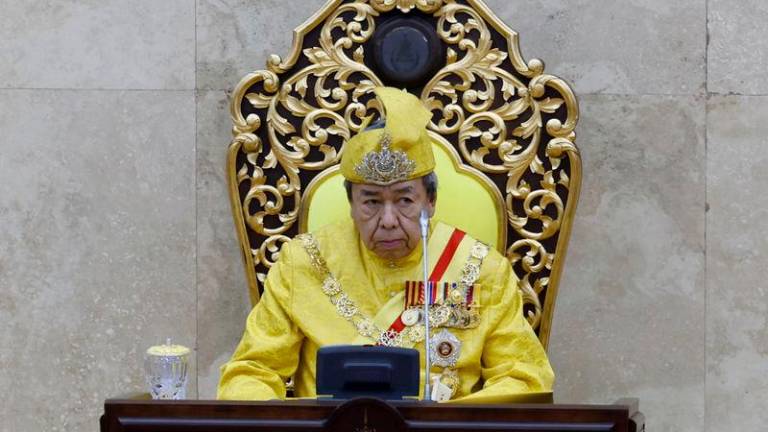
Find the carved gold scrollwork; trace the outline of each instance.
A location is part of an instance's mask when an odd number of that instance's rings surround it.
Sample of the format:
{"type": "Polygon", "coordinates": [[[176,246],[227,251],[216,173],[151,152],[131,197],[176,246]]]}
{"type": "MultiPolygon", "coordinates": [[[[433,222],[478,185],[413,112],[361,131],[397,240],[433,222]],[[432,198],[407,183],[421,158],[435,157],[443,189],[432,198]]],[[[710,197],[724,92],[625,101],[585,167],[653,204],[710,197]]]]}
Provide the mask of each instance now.
{"type": "MultiPolygon", "coordinates": [[[[505,187],[508,222],[519,238],[507,251],[508,256],[517,271],[529,322],[536,330],[540,326],[545,307],[540,296],[549,285],[552,276],[559,277],[559,267],[553,270],[558,242],[544,244],[545,240],[559,237],[567,215],[574,211],[565,204],[571,183],[561,158],[578,154],[573,143],[578,111],[575,97],[567,84],[560,79],[544,73],[544,63],[536,59],[526,63],[519,52],[516,33],[509,31],[505,35],[507,51],[493,44],[492,31],[507,28],[479,2],[462,3],[447,1],[436,13],[438,34],[447,46],[446,64],[423,89],[422,99],[436,115],[430,127],[438,133],[456,136],[458,148],[464,160],[477,169],[493,176],[506,176],[505,187]],[[545,138],[546,149],[540,148],[545,138]],[[532,263],[537,256],[539,265],[532,263]]],[[[580,167],[568,165],[568,169],[580,171],[580,167]]]]}
{"type": "MultiPolygon", "coordinates": [[[[254,258],[254,262],[256,265],[261,264],[267,267],[271,267],[276,262],[279,257],[281,247],[283,243],[290,241],[290,237],[282,235],[272,235],[263,242],[258,249],[252,249],[252,254],[254,258]]],[[[266,276],[265,274],[258,274],[259,282],[263,283],[266,276]]]]}
{"type": "MultiPolygon", "coordinates": [[[[368,96],[381,82],[364,64],[364,44],[373,34],[377,12],[370,4],[359,2],[340,5],[324,20],[317,46],[307,47],[302,52],[309,65],[296,73],[281,79],[282,75],[292,67],[276,56],[269,57],[268,70],[250,73],[238,85],[232,100],[233,145],[240,149],[245,158],[236,169],[236,190],[247,184],[247,192],[236,199],[242,199],[243,228],[265,237],[259,248],[250,250],[252,265],[267,269],[274,263],[281,244],[290,238],[285,235],[294,225],[298,217],[302,186],[300,175],[301,170],[320,171],[339,162],[341,144],[360,128],[364,118],[380,108],[374,98],[368,96]],[[275,181],[268,180],[267,170],[282,173],[275,181]],[[244,116],[241,109],[243,100],[250,105],[250,113],[244,116]],[[269,145],[265,146],[262,139],[267,139],[269,145]]],[[[263,271],[257,273],[256,279],[263,282],[265,275],[263,271]]]]}
{"type": "Polygon", "coordinates": [[[421,11],[427,13],[431,13],[439,9],[443,5],[443,0],[371,0],[371,4],[378,12],[388,12],[392,10],[396,7],[402,12],[407,13],[416,8],[421,11]]]}
{"type": "Polygon", "coordinates": [[[546,347],[553,304],[582,175],[579,154],[574,144],[579,109],[570,87],[561,79],[544,73],[544,63],[537,59],[524,60],[519,51],[517,35],[502,22],[479,0],[332,0],[294,33],[293,49],[286,61],[275,55],[269,57],[266,69],[249,74],[237,85],[232,98],[233,137],[229,155],[230,191],[238,233],[242,244],[253,299],[258,300],[258,285],[279,255],[280,246],[295,235],[303,188],[318,173],[338,163],[344,142],[360,129],[364,118],[382,110],[371,93],[382,82],[366,65],[366,47],[376,30],[377,20],[385,13],[418,13],[431,20],[446,49],[445,64],[422,89],[421,99],[434,113],[429,128],[454,144],[463,161],[486,175],[503,193],[509,230],[506,244],[502,245],[519,278],[527,317],[546,347]]]}
{"type": "Polygon", "coordinates": [[[540,298],[541,291],[548,286],[549,277],[538,277],[544,269],[551,270],[554,254],[548,253],[543,245],[535,240],[524,239],[516,242],[507,249],[507,256],[514,269],[519,263],[525,275],[520,279],[519,287],[522,293],[523,303],[527,306],[526,317],[534,329],[539,327],[543,310],[540,298]]]}

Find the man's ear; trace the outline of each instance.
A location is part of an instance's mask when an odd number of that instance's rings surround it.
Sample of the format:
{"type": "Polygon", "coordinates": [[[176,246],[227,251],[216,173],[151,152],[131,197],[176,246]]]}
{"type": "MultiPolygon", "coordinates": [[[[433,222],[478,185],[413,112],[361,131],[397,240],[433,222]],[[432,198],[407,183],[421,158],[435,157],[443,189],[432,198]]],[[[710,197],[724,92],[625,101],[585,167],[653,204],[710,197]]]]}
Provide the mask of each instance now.
{"type": "Polygon", "coordinates": [[[436,208],[436,199],[435,197],[435,201],[430,201],[427,206],[428,214],[431,219],[434,215],[436,208]]]}

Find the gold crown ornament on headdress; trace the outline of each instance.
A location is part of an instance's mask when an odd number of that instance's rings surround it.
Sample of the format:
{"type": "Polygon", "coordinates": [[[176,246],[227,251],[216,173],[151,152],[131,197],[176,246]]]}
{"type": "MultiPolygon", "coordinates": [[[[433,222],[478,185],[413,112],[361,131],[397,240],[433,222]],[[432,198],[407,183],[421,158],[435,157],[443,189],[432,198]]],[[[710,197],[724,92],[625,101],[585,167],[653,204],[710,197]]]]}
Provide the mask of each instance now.
{"type": "Polygon", "coordinates": [[[377,87],[374,92],[382,104],[385,123],[384,128],[364,130],[371,118],[366,119],[361,128],[362,132],[350,139],[345,145],[340,164],[342,174],[349,182],[384,185],[415,179],[428,174],[434,170],[435,164],[431,140],[428,135],[426,127],[432,116],[417,97],[403,90],[387,87],[377,87]]]}

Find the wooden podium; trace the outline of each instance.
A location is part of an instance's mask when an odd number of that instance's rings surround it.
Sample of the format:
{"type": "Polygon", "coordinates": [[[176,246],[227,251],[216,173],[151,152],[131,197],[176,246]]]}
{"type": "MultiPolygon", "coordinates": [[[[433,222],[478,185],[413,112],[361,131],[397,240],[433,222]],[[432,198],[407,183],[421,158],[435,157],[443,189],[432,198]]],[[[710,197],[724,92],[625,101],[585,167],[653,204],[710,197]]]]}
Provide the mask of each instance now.
{"type": "Polygon", "coordinates": [[[362,398],[345,401],[321,400],[302,400],[259,402],[241,402],[192,400],[176,401],[152,401],[141,395],[128,398],[106,400],[104,414],[101,418],[101,432],[243,432],[250,431],[289,432],[333,431],[338,432],[453,431],[473,431],[598,432],[644,432],[644,417],[638,410],[637,400],[627,398],[611,405],[517,404],[503,405],[459,405],[409,401],[386,402],[378,399],[362,398]]]}

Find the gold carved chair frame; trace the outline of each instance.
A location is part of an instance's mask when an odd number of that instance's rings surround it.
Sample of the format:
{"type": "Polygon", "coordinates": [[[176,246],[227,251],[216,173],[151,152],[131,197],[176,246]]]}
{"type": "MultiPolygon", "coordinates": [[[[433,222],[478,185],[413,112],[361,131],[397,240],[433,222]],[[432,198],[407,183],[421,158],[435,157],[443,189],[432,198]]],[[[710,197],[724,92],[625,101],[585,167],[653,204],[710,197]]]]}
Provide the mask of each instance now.
{"type": "Polygon", "coordinates": [[[227,166],[232,210],[242,250],[252,303],[256,304],[267,271],[278,258],[281,245],[298,234],[303,192],[318,174],[338,164],[345,141],[358,132],[363,118],[381,110],[371,91],[377,86],[388,85],[375,74],[366,49],[381,19],[395,15],[417,14],[431,23],[446,49],[445,61],[431,79],[420,89],[412,89],[434,113],[429,129],[453,145],[464,164],[483,175],[497,187],[505,202],[506,240],[498,247],[507,257],[520,280],[525,314],[545,347],[548,343],[554,306],[581,181],[581,162],[573,133],[579,116],[577,101],[570,87],[562,80],[545,72],[542,60],[524,61],[518,48],[518,34],[506,26],[480,0],[331,0],[296,30],[288,59],[270,55],[265,69],[247,74],[236,87],[231,100],[234,139],[230,144],[227,166]]]}

